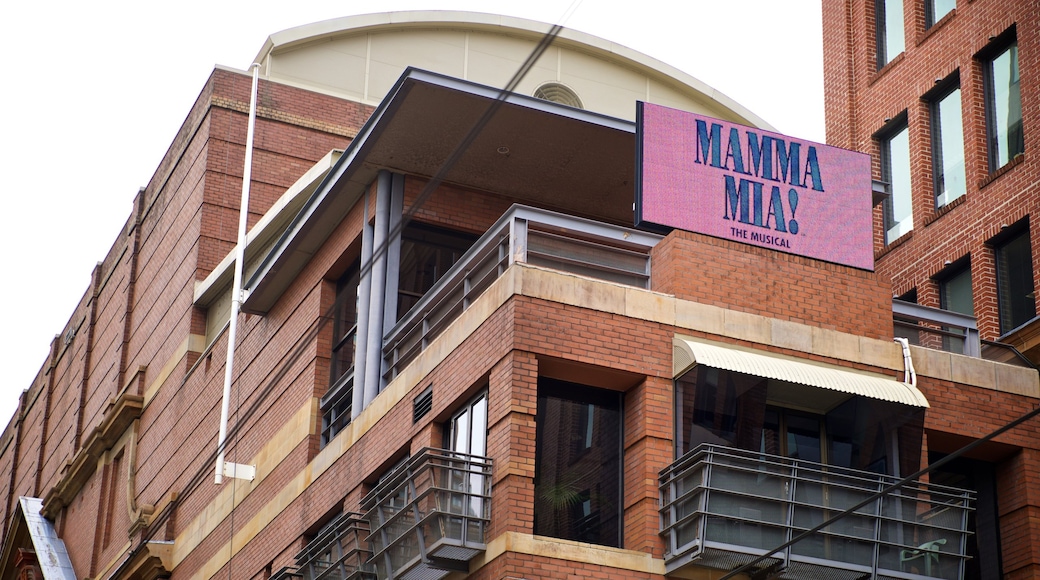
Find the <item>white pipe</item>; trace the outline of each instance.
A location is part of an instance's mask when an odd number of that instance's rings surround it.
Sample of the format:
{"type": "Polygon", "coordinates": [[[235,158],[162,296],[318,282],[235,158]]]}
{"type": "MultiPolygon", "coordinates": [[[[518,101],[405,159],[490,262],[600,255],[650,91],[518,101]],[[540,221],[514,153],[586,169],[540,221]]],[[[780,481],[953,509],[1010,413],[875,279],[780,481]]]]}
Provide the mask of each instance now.
{"type": "Polygon", "coordinates": [[[232,299],[223,390],[218,440],[218,452],[215,467],[215,484],[221,484],[223,480],[223,469],[225,461],[225,447],[229,415],[229,401],[233,375],[234,357],[236,341],[237,321],[241,309],[243,268],[245,256],[251,173],[259,68],[259,63],[252,63],[252,84],[242,184],[238,238],[232,294],[232,299]]]}
{"type": "Polygon", "coordinates": [[[912,386],[916,387],[916,373],[914,368],[908,339],[898,337],[893,340],[900,344],[902,348],[904,361],[904,382],[912,386]]]}

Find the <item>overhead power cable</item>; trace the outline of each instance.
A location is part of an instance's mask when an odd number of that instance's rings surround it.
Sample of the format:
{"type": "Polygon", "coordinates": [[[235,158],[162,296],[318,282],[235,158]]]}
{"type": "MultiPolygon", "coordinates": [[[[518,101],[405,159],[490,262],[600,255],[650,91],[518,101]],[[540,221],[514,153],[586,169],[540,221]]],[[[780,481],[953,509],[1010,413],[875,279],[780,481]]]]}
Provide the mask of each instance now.
{"type": "MultiPolygon", "coordinates": [[[[506,85],[499,90],[495,100],[491,102],[473,126],[442,164],[436,174],[431,178],[384,242],[373,250],[373,260],[362,267],[361,276],[365,275],[371,268],[376,255],[387,253],[390,241],[402,230],[444,180],[446,176],[545,52],[553,43],[563,28],[562,24],[555,24],[543,35],[538,43],[506,85]]],[[[252,417],[261,409],[267,409],[266,399],[304,353],[309,352],[318,334],[331,319],[346,296],[337,296],[336,301],[311,326],[279,368],[259,392],[252,403],[227,432],[227,440],[234,440],[252,417]]],[[[176,501],[172,503],[151,522],[140,543],[129,555],[131,557],[144,547],[170,517],[177,504],[181,504],[196,491],[212,472],[211,468],[216,460],[217,452],[215,451],[203,458],[202,467],[194,473],[179,493],[176,501]]],[[[577,6],[581,1],[572,3],[572,8],[577,6]]]]}

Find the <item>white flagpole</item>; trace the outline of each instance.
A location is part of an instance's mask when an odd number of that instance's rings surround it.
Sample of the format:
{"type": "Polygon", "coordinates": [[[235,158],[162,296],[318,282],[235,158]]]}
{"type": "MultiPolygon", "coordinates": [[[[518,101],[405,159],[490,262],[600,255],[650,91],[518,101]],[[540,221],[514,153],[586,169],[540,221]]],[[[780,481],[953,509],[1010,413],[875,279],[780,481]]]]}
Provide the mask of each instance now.
{"type": "MultiPolygon", "coordinates": [[[[259,68],[259,63],[252,63],[252,83],[243,175],[237,250],[236,255],[227,351],[218,441],[218,452],[215,468],[215,484],[222,484],[225,468],[225,447],[229,414],[229,403],[233,374],[234,357],[236,341],[237,322],[241,307],[243,290],[242,283],[245,254],[251,173],[259,68]]],[[[234,478],[237,474],[237,466],[233,466],[230,475],[234,478]]]]}

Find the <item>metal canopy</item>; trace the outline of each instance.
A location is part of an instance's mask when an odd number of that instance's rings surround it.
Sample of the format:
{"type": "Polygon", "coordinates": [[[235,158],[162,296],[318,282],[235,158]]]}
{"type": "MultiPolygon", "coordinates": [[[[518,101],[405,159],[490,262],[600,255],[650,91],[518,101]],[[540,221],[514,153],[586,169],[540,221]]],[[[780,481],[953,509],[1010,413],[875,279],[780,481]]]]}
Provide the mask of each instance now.
{"type": "Polygon", "coordinates": [[[771,354],[749,351],[677,337],[673,341],[673,376],[678,377],[697,364],[715,368],[843,393],[924,408],[929,407],[927,399],[917,388],[909,384],[882,376],[840,369],[811,362],[795,360],[771,354]]]}

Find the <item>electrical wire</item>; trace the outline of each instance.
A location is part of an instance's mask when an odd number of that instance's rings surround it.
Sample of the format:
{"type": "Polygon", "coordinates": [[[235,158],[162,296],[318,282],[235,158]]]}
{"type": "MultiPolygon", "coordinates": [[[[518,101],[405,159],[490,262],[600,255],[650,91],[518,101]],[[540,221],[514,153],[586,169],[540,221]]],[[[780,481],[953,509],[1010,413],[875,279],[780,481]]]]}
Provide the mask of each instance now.
{"type": "MultiPolygon", "coordinates": [[[[387,253],[390,243],[412,219],[432,193],[440,186],[449,172],[520,83],[558,36],[563,28],[562,24],[555,24],[541,38],[539,42],[507,84],[499,90],[498,95],[442,164],[437,172],[426,184],[423,189],[381,245],[373,249],[373,256],[387,253]]],[[[346,297],[337,295],[336,300],[325,313],[317,318],[289,356],[261,390],[253,402],[228,431],[228,439],[236,441],[239,433],[258,410],[266,408],[264,404],[267,398],[301,356],[310,350],[319,332],[331,321],[334,314],[346,297]]],[[[196,491],[210,475],[218,453],[214,451],[205,457],[201,468],[189,479],[175,500],[156,516],[142,535],[140,543],[130,554],[136,554],[170,518],[174,510],[196,491]]],[[[374,259],[362,266],[360,275],[364,277],[371,269],[374,259]]],[[[569,18],[581,0],[577,0],[565,16],[569,18]]],[[[233,556],[228,558],[229,574],[233,556]]],[[[237,506],[232,505],[230,518],[237,506]]],[[[233,539],[234,528],[229,531],[233,539]]]]}

